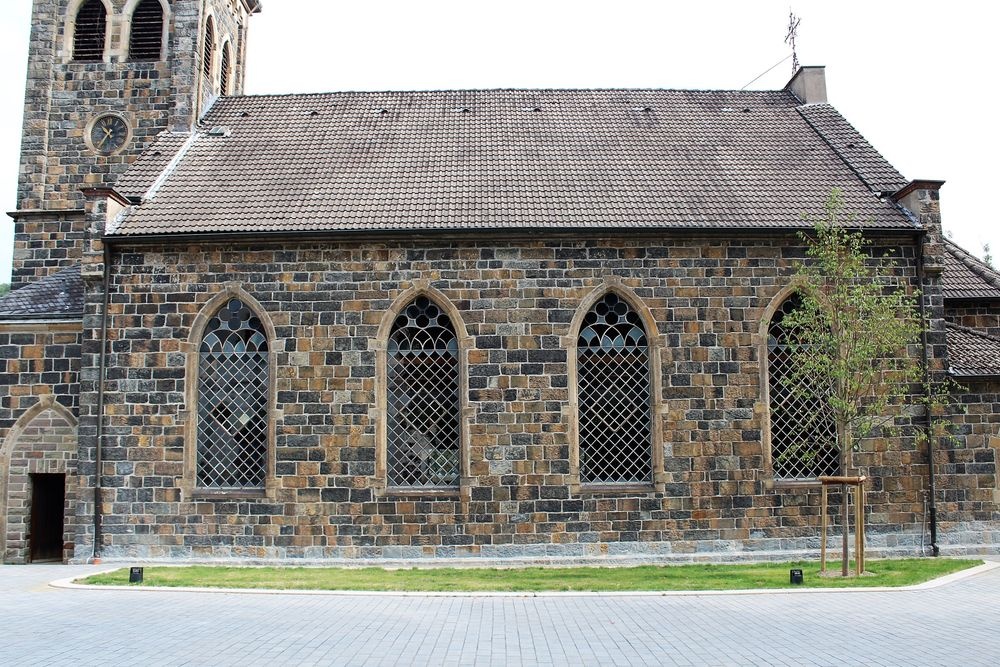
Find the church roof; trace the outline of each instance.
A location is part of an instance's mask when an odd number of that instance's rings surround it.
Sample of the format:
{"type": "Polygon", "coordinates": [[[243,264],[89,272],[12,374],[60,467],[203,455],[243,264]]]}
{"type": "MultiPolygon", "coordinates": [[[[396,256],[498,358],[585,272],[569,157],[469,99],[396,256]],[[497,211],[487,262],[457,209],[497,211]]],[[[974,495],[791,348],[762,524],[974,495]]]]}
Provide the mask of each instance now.
{"type": "Polygon", "coordinates": [[[0,298],[0,320],[35,319],[45,318],[58,319],[73,317],[81,318],[84,310],[84,291],[79,264],[64,269],[13,291],[0,298]]]}
{"type": "Polygon", "coordinates": [[[803,105],[788,91],[694,91],[638,89],[634,90],[505,90],[342,93],[220,98],[193,135],[163,134],[118,183],[119,192],[141,201],[107,230],[109,235],[339,231],[475,231],[523,229],[781,229],[811,226],[805,214],[821,214],[832,187],[842,188],[848,214],[870,228],[913,229],[913,223],[890,201],[875,195],[902,187],[907,181],[828,104],[803,105]]]}
{"type": "Polygon", "coordinates": [[[951,323],[946,323],[946,332],[951,374],[960,377],[1000,376],[1000,340],[983,332],[951,323]]]}
{"type": "Polygon", "coordinates": [[[945,244],[945,269],[942,280],[944,297],[948,299],[1000,299],[1000,273],[981,260],[948,240],[945,244]]]}

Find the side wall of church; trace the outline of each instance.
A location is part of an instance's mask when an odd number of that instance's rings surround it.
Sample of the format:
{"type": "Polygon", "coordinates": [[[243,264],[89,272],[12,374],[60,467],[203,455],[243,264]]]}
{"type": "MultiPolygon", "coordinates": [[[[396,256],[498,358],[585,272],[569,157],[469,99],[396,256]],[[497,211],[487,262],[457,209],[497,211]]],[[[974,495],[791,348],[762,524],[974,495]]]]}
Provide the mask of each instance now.
{"type": "Polygon", "coordinates": [[[965,391],[960,397],[960,402],[964,407],[964,413],[955,415],[957,441],[953,443],[944,442],[940,457],[938,486],[941,490],[939,496],[938,511],[939,529],[943,536],[942,551],[962,550],[960,545],[981,542],[992,545],[994,550],[1000,549],[1000,532],[996,528],[1000,523],[1000,477],[996,466],[1000,458],[1000,380],[962,380],[965,391]]]}
{"type": "Polygon", "coordinates": [[[67,475],[66,516],[67,544],[72,545],[75,536],[77,443],[76,418],[78,413],[81,325],[79,321],[54,323],[0,323],[0,562],[25,562],[28,557],[28,527],[30,515],[30,474],[55,473],[67,475]]]}
{"type": "MultiPolygon", "coordinates": [[[[790,237],[750,237],[746,240],[694,239],[495,240],[257,244],[194,244],[116,249],[112,270],[103,477],[105,512],[103,556],[171,558],[629,556],[696,558],[699,554],[754,555],[818,548],[819,492],[815,486],[791,486],[772,480],[762,441],[765,410],[761,402],[760,326],[765,310],[790,281],[804,249],[788,246],[790,237]],[[454,304],[467,330],[468,471],[458,492],[440,497],[389,493],[377,473],[379,413],[377,395],[379,328],[396,298],[423,283],[454,304]],[[607,492],[574,485],[572,456],[570,324],[586,297],[608,287],[626,290],[642,302],[655,322],[662,382],[654,400],[663,453],[662,471],[650,491],[607,492]],[[207,303],[235,282],[257,301],[272,323],[276,397],[273,478],[266,498],[201,496],[191,490],[190,386],[186,386],[192,328],[207,303]]],[[[885,552],[916,553],[925,541],[926,453],[909,439],[873,439],[862,442],[853,462],[872,476],[868,499],[870,543],[885,552]]],[[[938,450],[939,467],[971,456],[978,468],[944,468],[949,488],[965,488],[965,496],[948,495],[946,531],[996,527],[996,511],[982,500],[996,488],[994,451],[985,440],[986,423],[973,427],[984,436],[938,450]]],[[[914,248],[900,245],[903,279],[914,281],[914,248]]],[[[84,524],[76,553],[88,554],[93,536],[84,524]]],[[[87,427],[80,452],[93,454],[92,427],[87,427]]],[[[96,365],[97,346],[84,349],[87,367],[96,365]]],[[[85,404],[93,412],[93,385],[87,381],[85,404]]],[[[98,326],[92,302],[88,322],[98,326]]]]}

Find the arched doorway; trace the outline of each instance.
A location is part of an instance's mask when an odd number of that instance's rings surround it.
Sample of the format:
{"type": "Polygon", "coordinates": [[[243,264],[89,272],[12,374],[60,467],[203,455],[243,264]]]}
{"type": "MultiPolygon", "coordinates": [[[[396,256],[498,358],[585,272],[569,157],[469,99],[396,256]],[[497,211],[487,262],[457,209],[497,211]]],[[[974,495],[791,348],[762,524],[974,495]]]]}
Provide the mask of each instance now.
{"type": "Polygon", "coordinates": [[[25,412],[8,434],[0,450],[0,543],[3,562],[12,563],[65,560],[71,555],[74,530],[74,512],[77,493],[77,421],[69,410],[47,397],[25,412]]]}

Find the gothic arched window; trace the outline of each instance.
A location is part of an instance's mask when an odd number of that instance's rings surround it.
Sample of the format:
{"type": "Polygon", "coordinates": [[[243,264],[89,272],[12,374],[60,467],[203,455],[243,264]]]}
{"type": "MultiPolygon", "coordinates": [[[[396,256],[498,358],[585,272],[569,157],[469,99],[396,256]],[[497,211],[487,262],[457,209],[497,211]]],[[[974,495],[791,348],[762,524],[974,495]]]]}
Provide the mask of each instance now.
{"type": "Polygon", "coordinates": [[[163,9],[159,0],[142,0],[135,8],[132,14],[131,21],[129,45],[129,59],[133,61],[150,60],[157,60],[161,58],[163,31],[163,9]]]}
{"type": "Polygon", "coordinates": [[[220,67],[220,95],[225,96],[230,95],[230,83],[231,55],[230,46],[228,42],[223,46],[220,67]]]}
{"type": "Polygon", "coordinates": [[[215,31],[213,18],[209,16],[206,22],[203,50],[203,75],[206,82],[211,82],[214,62],[215,31]]]}
{"type": "Polygon", "coordinates": [[[577,354],[580,478],[583,483],[647,483],[652,481],[652,433],[650,356],[648,342],[640,315],[626,301],[612,291],[596,302],[584,318],[578,335],[577,354]]]}
{"type": "Polygon", "coordinates": [[[268,342],[263,323],[241,299],[233,298],[218,310],[208,324],[200,346],[198,388],[197,481],[198,487],[212,489],[262,489],[265,483],[267,462],[269,375],[268,342]]]}
{"type": "Polygon", "coordinates": [[[387,484],[394,487],[456,487],[460,482],[460,414],[458,341],[453,324],[441,308],[427,297],[421,295],[408,304],[395,319],[389,337],[387,351],[386,384],[387,484]]]}
{"type": "Polygon", "coordinates": [[[101,0],[89,0],[80,7],[75,18],[73,49],[73,60],[85,62],[97,62],[103,59],[105,43],[106,27],[106,8],[101,0]]]}
{"type": "Polygon", "coordinates": [[[804,377],[791,377],[795,354],[809,354],[809,348],[795,344],[795,329],[785,325],[784,318],[803,306],[800,294],[793,294],[774,312],[768,327],[767,350],[771,462],[775,479],[812,479],[824,475],[837,475],[840,470],[840,456],[837,444],[836,426],[828,407],[820,398],[815,388],[810,386],[804,377]]]}

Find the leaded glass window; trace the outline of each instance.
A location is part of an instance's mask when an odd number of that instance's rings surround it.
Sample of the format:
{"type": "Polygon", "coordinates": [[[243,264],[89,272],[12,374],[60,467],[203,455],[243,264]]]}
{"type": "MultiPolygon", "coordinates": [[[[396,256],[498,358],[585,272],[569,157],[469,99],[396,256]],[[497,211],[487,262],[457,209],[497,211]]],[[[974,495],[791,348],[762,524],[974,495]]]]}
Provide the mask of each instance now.
{"type": "Polygon", "coordinates": [[[236,489],[263,489],[266,476],[269,378],[268,341],[261,321],[243,301],[234,298],[221,308],[209,322],[200,347],[198,394],[198,412],[197,467],[198,485],[203,488],[236,489]]]}
{"type": "Polygon", "coordinates": [[[583,483],[647,483],[652,481],[650,357],[648,342],[639,314],[624,300],[612,292],[600,299],[585,316],[579,333],[577,346],[580,476],[583,483]]]}
{"type": "Polygon", "coordinates": [[[401,487],[451,487],[459,484],[460,441],[459,361],[458,342],[451,320],[435,303],[425,296],[419,296],[402,310],[393,324],[387,347],[387,485],[401,487]]]}
{"type": "Polygon", "coordinates": [[[801,296],[795,294],[788,298],[775,313],[770,322],[768,336],[768,386],[769,392],[771,457],[774,477],[784,479],[813,479],[822,475],[837,475],[840,469],[840,455],[837,445],[836,426],[828,405],[821,398],[815,387],[810,386],[807,378],[791,377],[795,354],[809,354],[808,347],[795,344],[795,329],[784,325],[784,317],[802,306],[801,296]]]}

